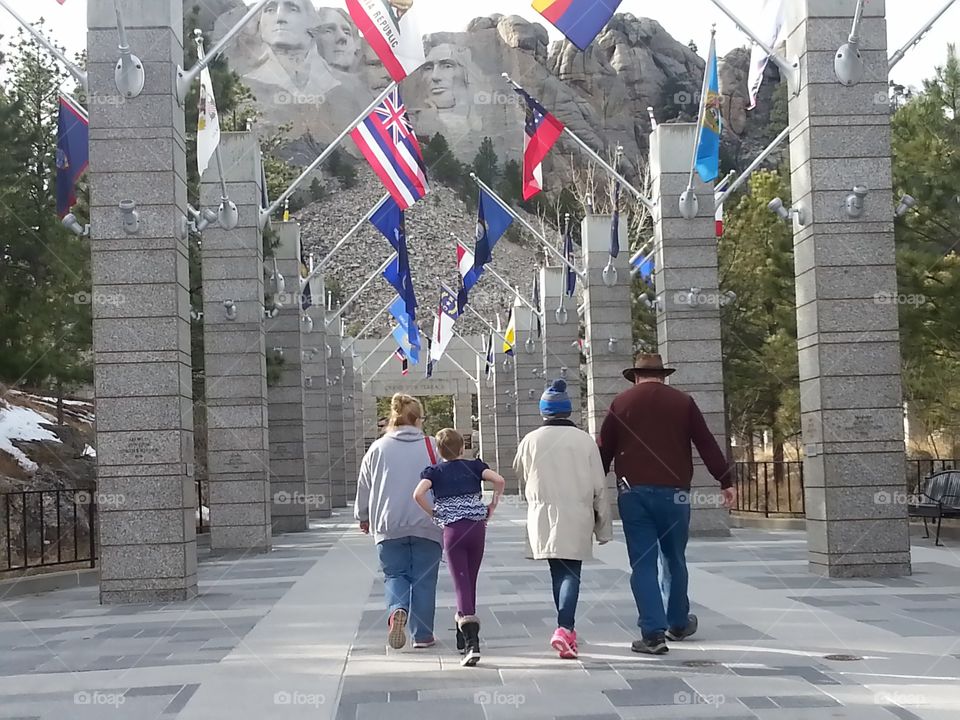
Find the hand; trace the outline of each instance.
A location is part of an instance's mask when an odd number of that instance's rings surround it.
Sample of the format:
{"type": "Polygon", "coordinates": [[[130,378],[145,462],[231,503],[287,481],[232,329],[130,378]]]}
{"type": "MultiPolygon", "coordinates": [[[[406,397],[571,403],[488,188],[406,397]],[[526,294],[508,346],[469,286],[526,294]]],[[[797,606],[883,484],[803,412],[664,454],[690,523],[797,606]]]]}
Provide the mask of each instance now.
{"type": "Polygon", "coordinates": [[[359,526],[360,529],[363,534],[369,534],[369,521],[360,521],[359,526]]]}
{"type": "Polygon", "coordinates": [[[737,499],[737,490],[735,486],[729,487],[721,490],[723,505],[727,509],[732,509],[736,507],[737,499]]]}
{"type": "Polygon", "coordinates": [[[495,504],[491,504],[491,505],[487,507],[487,512],[486,519],[489,521],[493,516],[496,506],[495,504]]]}
{"type": "Polygon", "coordinates": [[[599,540],[598,543],[601,547],[602,546],[607,544],[611,541],[607,540],[599,540]]]}

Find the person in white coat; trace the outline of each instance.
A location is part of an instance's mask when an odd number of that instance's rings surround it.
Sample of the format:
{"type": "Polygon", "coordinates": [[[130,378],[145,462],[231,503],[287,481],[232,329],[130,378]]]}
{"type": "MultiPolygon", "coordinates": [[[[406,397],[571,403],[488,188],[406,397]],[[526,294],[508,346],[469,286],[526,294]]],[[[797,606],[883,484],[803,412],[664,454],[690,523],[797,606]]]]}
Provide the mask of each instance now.
{"type": "Polygon", "coordinates": [[[572,403],[566,392],[566,382],[558,378],[544,393],[540,401],[540,410],[544,420],[543,426],[525,436],[520,443],[513,466],[523,480],[528,508],[527,527],[530,546],[535,559],[548,561],[551,573],[554,599],[558,615],[558,626],[551,639],[551,645],[563,659],[575,659],[578,655],[575,621],[583,561],[592,559],[593,537],[602,545],[612,540],[612,516],[611,501],[606,495],[606,482],[599,450],[594,439],[571,422],[572,403]]]}

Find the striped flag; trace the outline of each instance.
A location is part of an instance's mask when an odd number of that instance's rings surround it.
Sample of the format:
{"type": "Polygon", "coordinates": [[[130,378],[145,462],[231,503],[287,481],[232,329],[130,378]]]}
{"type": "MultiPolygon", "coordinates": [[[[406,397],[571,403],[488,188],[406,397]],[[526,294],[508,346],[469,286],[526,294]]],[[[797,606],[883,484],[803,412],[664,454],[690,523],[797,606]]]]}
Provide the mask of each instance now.
{"type": "Polygon", "coordinates": [[[623,0],[533,0],[533,8],[566,36],[581,51],[586,50],[617,10],[623,0]]]}
{"type": "Polygon", "coordinates": [[[425,63],[423,33],[419,26],[420,8],[413,9],[414,0],[346,0],[347,9],[356,26],[383,64],[392,79],[399,83],[425,63]]]}
{"type": "Polygon", "coordinates": [[[408,209],[429,192],[423,155],[399,92],[396,87],[389,96],[349,134],[402,211],[408,209]]]}
{"type": "Polygon", "coordinates": [[[564,125],[523,89],[515,88],[515,91],[525,100],[526,112],[523,160],[523,201],[529,200],[543,189],[542,170],[542,164],[545,158],[564,130],[564,125]]]}
{"type": "Polygon", "coordinates": [[[458,242],[457,245],[457,260],[460,277],[460,286],[458,294],[458,314],[463,314],[469,299],[469,292],[479,281],[482,272],[482,268],[475,268],[475,257],[473,253],[458,242]]]}

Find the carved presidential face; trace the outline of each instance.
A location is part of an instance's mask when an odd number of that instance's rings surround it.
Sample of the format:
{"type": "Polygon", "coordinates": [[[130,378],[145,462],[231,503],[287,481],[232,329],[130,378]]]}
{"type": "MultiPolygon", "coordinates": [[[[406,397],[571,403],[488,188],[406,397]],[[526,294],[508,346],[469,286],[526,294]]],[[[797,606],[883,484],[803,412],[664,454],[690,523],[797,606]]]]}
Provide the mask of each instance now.
{"type": "Polygon", "coordinates": [[[454,47],[446,44],[437,46],[430,51],[424,69],[428,82],[428,89],[434,105],[439,109],[450,109],[457,105],[457,94],[466,88],[466,76],[465,69],[462,63],[454,54],[454,47]]]}
{"type": "Polygon", "coordinates": [[[335,9],[325,8],[320,11],[320,23],[317,29],[317,39],[322,56],[333,67],[340,70],[349,71],[355,69],[360,49],[358,38],[354,27],[346,15],[335,9]]]}
{"type": "Polygon", "coordinates": [[[283,50],[299,50],[306,51],[314,41],[310,34],[311,20],[315,12],[309,0],[270,0],[263,9],[260,21],[260,30],[263,41],[274,49],[283,50]]]}

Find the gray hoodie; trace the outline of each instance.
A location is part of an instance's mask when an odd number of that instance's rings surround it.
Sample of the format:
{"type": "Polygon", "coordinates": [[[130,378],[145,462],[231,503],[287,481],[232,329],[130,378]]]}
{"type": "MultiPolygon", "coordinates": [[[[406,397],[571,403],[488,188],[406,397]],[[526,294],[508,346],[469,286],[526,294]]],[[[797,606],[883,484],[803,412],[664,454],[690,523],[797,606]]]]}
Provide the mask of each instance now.
{"type": "Polygon", "coordinates": [[[413,536],[442,543],[442,531],[414,500],[413,495],[423,470],[432,463],[425,442],[431,442],[435,457],[439,458],[432,439],[426,440],[421,430],[411,426],[403,426],[388,433],[373,443],[362,460],[359,473],[355,506],[355,518],[359,521],[368,521],[376,542],[413,536]]]}

